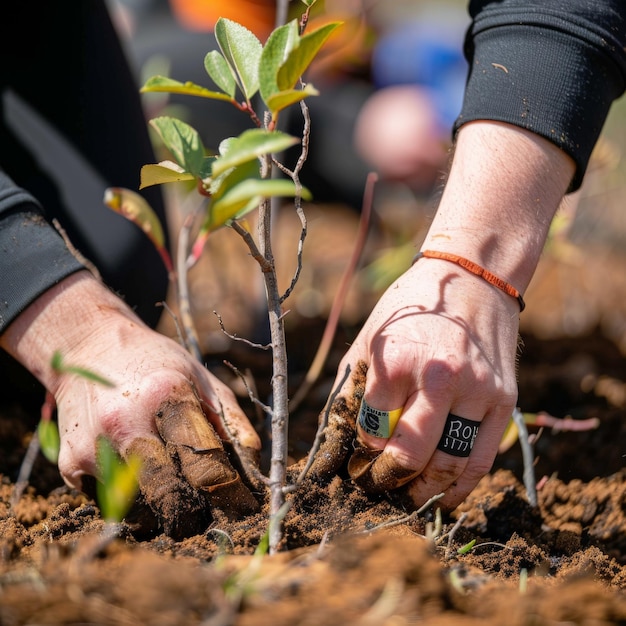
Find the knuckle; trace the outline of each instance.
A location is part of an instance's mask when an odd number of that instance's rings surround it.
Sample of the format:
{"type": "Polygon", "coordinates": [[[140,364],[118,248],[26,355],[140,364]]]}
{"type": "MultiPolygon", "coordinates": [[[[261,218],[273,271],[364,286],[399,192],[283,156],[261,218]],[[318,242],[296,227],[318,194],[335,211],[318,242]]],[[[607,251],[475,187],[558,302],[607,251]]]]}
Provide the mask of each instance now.
{"type": "Polygon", "coordinates": [[[421,374],[424,387],[434,394],[443,394],[448,395],[454,391],[458,385],[459,378],[462,374],[463,366],[455,360],[451,359],[447,361],[434,360],[427,363],[424,367],[421,374]]]}
{"type": "Polygon", "coordinates": [[[476,459],[472,459],[467,466],[464,473],[469,481],[475,484],[487,474],[489,473],[493,465],[493,461],[491,457],[487,458],[483,456],[477,456],[476,459]]]}
{"type": "Polygon", "coordinates": [[[458,479],[462,472],[465,466],[464,461],[460,461],[439,459],[428,465],[423,474],[424,478],[428,481],[437,484],[448,486],[458,479]]]}
{"type": "Polygon", "coordinates": [[[426,464],[426,461],[413,452],[401,449],[397,449],[393,451],[393,461],[398,467],[404,470],[408,470],[417,472],[421,472],[424,468],[426,464]]]}

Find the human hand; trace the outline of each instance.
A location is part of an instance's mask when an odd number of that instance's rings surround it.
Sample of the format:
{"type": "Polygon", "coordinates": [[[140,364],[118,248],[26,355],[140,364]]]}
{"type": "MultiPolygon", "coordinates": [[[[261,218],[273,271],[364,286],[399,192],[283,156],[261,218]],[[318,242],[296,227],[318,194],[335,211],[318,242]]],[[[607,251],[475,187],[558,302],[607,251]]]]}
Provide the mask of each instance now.
{"type": "Polygon", "coordinates": [[[2,340],[44,384],[56,400],[61,441],[59,469],[67,485],[81,489],[84,476],[98,476],[96,440],[104,435],[123,458],[136,454],[142,462],[140,477],[140,501],[147,505],[167,534],[180,537],[206,529],[208,510],[235,516],[255,510],[258,504],[229,461],[221,441],[236,437],[241,447],[253,455],[260,447],[259,440],[228,387],[211,374],[177,343],[149,329],[115,296],[90,276],[80,272],[45,294],[12,325],[2,340]],[[50,353],[59,349],[65,363],[91,370],[113,384],[109,387],[69,372],[55,372],[50,365],[50,353]]]}
{"type": "Polygon", "coordinates": [[[234,516],[252,512],[258,504],[229,461],[220,438],[227,440],[233,432],[244,448],[258,449],[258,439],[238,405],[230,389],[212,375],[176,343],[134,321],[122,318],[111,321],[99,329],[98,336],[84,342],[66,358],[68,363],[93,363],[92,369],[115,385],[110,388],[75,375],[63,376],[55,394],[61,443],[59,469],[66,483],[80,489],[83,475],[98,476],[94,444],[99,436],[105,436],[124,459],[134,454],[141,460],[140,483],[141,497],[170,535],[181,536],[197,531],[209,508],[234,516]],[[229,425],[227,433],[221,418],[229,425]]]}
{"type": "Polygon", "coordinates": [[[352,374],[342,386],[330,414],[326,440],[313,466],[313,473],[321,476],[336,472],[351,452],[348,470],[355,482],[368,492],[381,494],[401,487],[417,508],[434,495],[444,493],[438,504],[447,510],[459,504],[491,467],[503,432],[517,399],[515,368],[519,309],[516,301],[479,278],[451,263],[423,258],[386,291],[340,365],[337,381],[349,367],[352,374]],[[476,422],[479,427],[470,456],[456,456],[438,448],[449,413],[476,422]],[[356,421],[362,398],[373,408],[385,411],[404,409],[391,437],[377,437],[367,433],[356,421]],[[359,444],[352,454],[355,427],[359,444]]]}
{"type": "MultiPolygon", "coordinates": [[[[341,392],[331,409],[327,437],[312,469],[320,477],[337,471],[352,448],[352,440],[362,396],[373,409],[403,412],[391,438],[373,437],[357,427],[357,437],[364,447],[359,447],[347,467],[357,483],[369,491],[383,492],[403,486],[417,507],[442,491],[440,505],[450,509],[463,500],[492,465],[503,431],[517,400],[515,363],[520,312],[517,300],[479,277],[449,261],[423,258],[386,291],[340,366],[338,381],[349,366],[353,377],[342,385],[341,392]],[[466,429],[457,448],[472,449],[468,457],[453,456],[450,441],[441,440],[449,416],[448,429],[466,429]]],[[[439,206],[423,245],[439,252],[462,256],[492,271],[522,292],[526,289],[536,268],[553,216],[576,170],[573,160],[549,141],[532,132],[498,122],[478,121],[464,124],[456,136],[454,157],[439,206]]]]}

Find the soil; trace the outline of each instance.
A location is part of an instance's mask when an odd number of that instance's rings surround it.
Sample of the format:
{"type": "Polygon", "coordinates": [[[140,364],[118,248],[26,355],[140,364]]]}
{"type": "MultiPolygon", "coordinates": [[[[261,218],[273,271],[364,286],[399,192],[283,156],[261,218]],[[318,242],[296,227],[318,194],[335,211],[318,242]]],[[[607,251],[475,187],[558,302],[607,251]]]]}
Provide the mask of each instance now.
{"type": "MultiPolygon", "coordinates": [[[[266,510],[232,519],[216,515],[203,531],[174,539],[161,531],[142,532],[129,523],[113,529],[102,521],[95,499],[64,487],[55,466],[38,456],[28,487],[12,506],[16,477],[38,418],[37,402],[3,405],[0,412],[0,624],[210,625],[263,626],[339,624],[400,626],[406,624],[459,625],[626,624],[626,418],[626,358],[621,335],[598,323],[575,336],[542,326],[542,289],[549,292],[547,260],[539,274],[535,295],[528,293],[528,320],[522,330],[525,347],[520,364],[520,402],[525,412],[545,411],[557,417],[598,418],[599,426],[590,432],[533,431],[539,506],[530,506],[523,482],[523,464],[519,443],[499,455],[492,471],[457,510],[440,516],[435,504],[419,515],[411,515],[394,496],[366,496],[350,479],[343,467],[329,482],[308,481],[291,497],[292,505],[286,516],[283,552],[270,556],[261,549],[268,522],[266,510]]],[[[303,457],[313,438],[319,409],[328,394],[337,360],[358,326],[343,324],[323,379],[292,419],[290,451],[294,462],[303,457]]],[[[295,346],[292,362],[294,386],[310,360],[322,330],[322,319],[299,316],[289,327],[289,345],[295,346]]],[[[225,355],[237,364],[244,358],[258,381],[267,380],[267,357],[238,346],[228,353],[213,354],[210,365],[219,375],[230,375],[219,365],[225,355]]],[[[622,277],[626,264],[622,258],[613,262],[616,277],[622,277]]]]}

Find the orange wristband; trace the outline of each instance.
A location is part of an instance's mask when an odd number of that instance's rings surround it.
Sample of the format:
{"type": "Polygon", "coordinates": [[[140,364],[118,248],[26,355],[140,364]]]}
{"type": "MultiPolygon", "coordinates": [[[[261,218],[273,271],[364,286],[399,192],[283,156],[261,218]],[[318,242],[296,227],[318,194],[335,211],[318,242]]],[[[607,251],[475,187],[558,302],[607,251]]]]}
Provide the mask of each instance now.
{"type": "Polygon", "coordinates": [[[521,313],[525,308],[525,303],[522,296],[518,290],[509,283],[473,262],[463,257],[450,253],[431,250],[425,250],[420,252],[414,257],[413,262],[414,263],[421,258],[430,258],[444,260],[455,263],[472,273],[482,278],[511,297],[515,298],[518,302],[521,313]]]}

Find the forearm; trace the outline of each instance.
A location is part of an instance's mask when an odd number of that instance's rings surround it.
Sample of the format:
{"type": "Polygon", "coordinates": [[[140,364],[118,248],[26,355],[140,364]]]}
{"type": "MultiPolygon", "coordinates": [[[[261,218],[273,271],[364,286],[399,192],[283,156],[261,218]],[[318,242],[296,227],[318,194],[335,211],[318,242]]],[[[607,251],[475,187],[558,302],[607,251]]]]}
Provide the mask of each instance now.
{"type": "MultiPolygon", "coordinates": [[[[0,337],[0,346],[28,369],[50,392],[55,393],[60,383],[60,375],[52,369],[52,357],[57,350],[71,363],[72,353],[101,329],[114,323],[129,326],[142,324],[124,303],[107,288],[85,270],[73,274],[49,289],[31,304],[14,320],[0,337]]],[[[98,350],[117,350],[117,345],[98,345],[98,350]]],[[[79,365],[97,368],[98,354],[93,353],[93,363],[79,365]]]]}
{"type": "Polygon", "coordinates": [[[550,142],[531,132],[506,124],[486,121],[466,124],[458,134],[451,171],[436,215],[421,248],[450,252],[468,258],[510,283],[521,292],[525,290],[533,274],[546,238],[552,218],[573,176],[575,165],[572,159],[550,142]]]}

